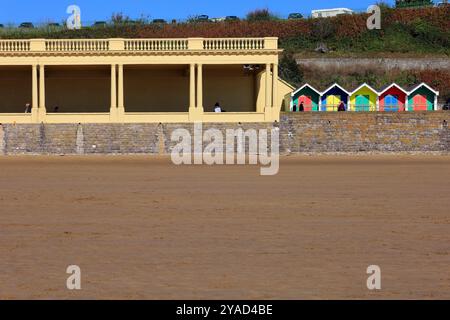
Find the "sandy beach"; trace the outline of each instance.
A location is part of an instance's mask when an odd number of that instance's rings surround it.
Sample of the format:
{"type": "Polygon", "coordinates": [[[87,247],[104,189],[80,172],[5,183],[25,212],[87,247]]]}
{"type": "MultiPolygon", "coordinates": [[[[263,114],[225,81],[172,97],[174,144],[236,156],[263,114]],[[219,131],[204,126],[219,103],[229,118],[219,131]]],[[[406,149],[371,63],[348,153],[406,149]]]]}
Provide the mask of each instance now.
{"type": "Polygon", "coordinates": [[[266,299],[450,299],[450,156],[365,155],[361,156],[294,156],[281,158],[280,173],[275,176],[260,176],[258,166],[174,166],[169,158],[140,156],[44,157],[0,157],[0,299],[266,299]],[[66,287],[66,267],[77,264],[82,270],[82,291],[69,291],[66,287]],[[370,292],[366,286],[366,267],[379,264],[382,274],[382,290],[370,292]]]}

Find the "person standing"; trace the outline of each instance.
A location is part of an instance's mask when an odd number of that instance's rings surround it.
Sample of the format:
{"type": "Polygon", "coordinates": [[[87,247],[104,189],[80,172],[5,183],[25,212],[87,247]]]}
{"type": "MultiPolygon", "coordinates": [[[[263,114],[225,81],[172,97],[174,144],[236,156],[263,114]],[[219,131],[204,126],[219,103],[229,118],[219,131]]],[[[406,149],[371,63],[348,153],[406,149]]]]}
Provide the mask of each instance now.
{"type": "Polygon", "coordinates": [[[299,107],[299,111],[301,112],[304,112],[304,104],[302,101],[299,107]]]}

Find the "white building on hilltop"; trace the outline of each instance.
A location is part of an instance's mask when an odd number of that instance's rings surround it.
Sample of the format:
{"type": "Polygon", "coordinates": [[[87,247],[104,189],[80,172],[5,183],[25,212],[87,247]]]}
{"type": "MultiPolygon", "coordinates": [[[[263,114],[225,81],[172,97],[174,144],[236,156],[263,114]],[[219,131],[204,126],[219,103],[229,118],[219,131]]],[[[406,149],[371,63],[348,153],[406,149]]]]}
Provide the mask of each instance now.
{"type": "Polygon", "coordinates": [[[312,10],[312,18],[319,18],[334,17],[338,15],[347,14],[353,14],[354,12],[353,10],[346,8],[331,8],[333,9],[328,9],[312,10]]]}

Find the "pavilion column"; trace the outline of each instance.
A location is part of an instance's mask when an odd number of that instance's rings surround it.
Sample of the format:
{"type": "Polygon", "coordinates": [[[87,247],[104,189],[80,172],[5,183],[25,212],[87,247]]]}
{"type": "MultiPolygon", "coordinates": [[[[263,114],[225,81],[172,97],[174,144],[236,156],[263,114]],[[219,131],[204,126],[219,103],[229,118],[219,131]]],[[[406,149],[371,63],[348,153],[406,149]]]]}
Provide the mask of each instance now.
{"type": "Polygon", "coordinates": [[[190,68],[189,75],[190,79],[189,84],[189,112],[192,116],[195,112],[196,104],[196,100],[195,75],[195,64],[190,64],[190,68]]]}
{"type": "Polygon", "coordinates": [[[118,67],[118,106],[117,111],[119,120],[123,120],[124,114],[125,116],[124,97],[124,75],[123,64],[119,64],[118,67]]]}
{"type": "Polygon", "coordinates": [[[45,118],[46,114],[46,108],[45,103],[46,105],[45,88],[45,66],[40,64],[39,69],[39,110],[38,114],[39,120],[40,121],[42,122],[45,118]]]}
{"type": "Polygon", "coordinates": [[[195,89],[195,65],[191,64],[190,69],[190,102],[189,115],[190,121],[202,121],[203,114],[204,110],[203,105],[203,68],[202,64],[197,64],[197,83],[195,89]]]}
{"type": "Polygon", "coordinates": [[[34,122],[38,122],[39,105],[38,96],[38,89],[39,91],[38,82],[38,78],[37,65],[32,65],[32,108],[31,112],[32,116],[32,121],[34,122]]]}
{"type": "Polygon", "coordinates": [[[272,110],[271,91],[272,87],[271,82],[271,64],[266,64],[265,75],[265,116],[266,120],[271,120],[272,116],[272,110]]]}
{"type": "Polygon", "coordinates": [[[272,85],[272,113],[273,119],[277,120],[279,119],[278,106],[279,108],[278,93],[278,64],[273,64],[273,68],[272,85]]]}
{"type": "Polygon", "coordinates": [[[196,109],[197,107],[197,112],[203,112],[203,66],[202,64],[198,64],[197,67],[197,104],[196,109]]]}
{"type": "Polygon", "coordinates": [[[117,82],[116,69],[117,69],[115,64],[114,64],[112,65],[111,66],[111,96],[110,115],[110,119],[113,120],[117,119],[117,82]]]}

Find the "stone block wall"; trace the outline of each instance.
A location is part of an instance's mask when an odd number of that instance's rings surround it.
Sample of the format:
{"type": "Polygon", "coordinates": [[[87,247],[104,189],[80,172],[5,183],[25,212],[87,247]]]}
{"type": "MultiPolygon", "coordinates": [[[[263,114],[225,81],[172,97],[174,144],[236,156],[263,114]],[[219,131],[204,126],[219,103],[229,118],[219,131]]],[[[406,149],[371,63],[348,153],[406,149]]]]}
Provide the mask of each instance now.
{"type": "MultiPolygon", "coordinates": [[[[442,152],[446,153],[450,151],[450,133],[448,127],[450,112],[368,113],[290,113],[282,115],[279,123],[235,123],[203,124],[203,131],[213,128],[222,132],[225,140],[227,129],[266,129],[279,128],[280,138],[280,152],[284,154],[293,153],[362,152],[442,152]]],[[[25,124],[0,124],[0,155],[42,154],[169,154],[176,143],[170,139],[175,129],[185,129],[193,136],[194,124],[174,124],[25,124]]],[[[230,147],[224,144],[224,150],[230,151],[230,147]]],[[[203,142],[204,147],[209,142],[203,142]]]]}
{"type": "Polygon", "coordinates": [[[450,119],[450,113],[446,112],[371,113],[343,112],[341,113],[307,113],[283,114],[280,120],[280,150],[286,153],[319,152],[445,152],[450,151],[448,123],[450,119]]]}

